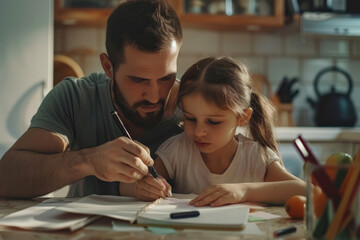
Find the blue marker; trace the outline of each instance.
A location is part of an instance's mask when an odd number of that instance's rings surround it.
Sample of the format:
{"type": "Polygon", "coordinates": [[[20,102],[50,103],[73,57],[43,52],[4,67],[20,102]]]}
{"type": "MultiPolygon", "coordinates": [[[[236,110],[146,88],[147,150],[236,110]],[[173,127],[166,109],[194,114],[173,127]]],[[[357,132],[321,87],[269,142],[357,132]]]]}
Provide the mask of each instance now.
{"type": "Polygon", "coordinates": [[[181,212],[171,213],[170,216],[171,219],[176,219],[185,218],[196,217],[200,215],[200,212],[198,211],[187,211],[185,212],[181,212]]]}
{"type": "Polygon", "coordinates": [[[274,232],[273,235],[275,238],[281,236],[295,232],[296,232],[297,228],[296,230],[296,227],[293,226],[291,227],[279,230],[274,232]]]}

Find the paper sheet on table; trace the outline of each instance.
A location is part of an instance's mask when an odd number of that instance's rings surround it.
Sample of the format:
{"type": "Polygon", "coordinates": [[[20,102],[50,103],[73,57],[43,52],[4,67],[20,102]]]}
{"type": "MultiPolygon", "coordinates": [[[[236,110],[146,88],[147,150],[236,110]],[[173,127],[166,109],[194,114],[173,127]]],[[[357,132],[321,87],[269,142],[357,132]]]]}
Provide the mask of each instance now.
{"type": "Polygon", "coordinates": [[[153,202],[144,202],[134,198],[119,196],[93,195],[87,196],[57,209],[73,213],[98,215],[110,217],[116,219],[128,221],[131,223],[135,222],[149,226],[159,226],[188,227],[195,227],[225,228],[238,229],[242,228],[247,221],[249,211],[249,207],[245,204],[236,204],[219,207],[195,207],[189,204],[190,200],[193,199],[193,195],[183,194],[175,194],[171,198],[159,199],[153,202]],[[175,219],[170,219],[170,213],[186,211],[192,211],[197,209],[200,213],[200,216],[195,218],[175,219]]]}
{"type": "Polygon", "coordinates": [[[82,214],[87,214],[104,216],[109,217],[120,220],[128,221],[132,224],[137,218],[137,213],[145,206],[152,202],[145,202],[135,198],[122,196],[101,195],[97,195],[93,194],[70,203],[58,208],[60,210],[66,212],[82,214]]]}
{"type": "Polygon", "coordinates": [[[39,204],[8,215],[0,219],[0,226],[12,227],[24,229],[29,230],[39,230],[46,231],[66,229],[73,231],[78,229],[95,220],[99,218],[99,216],[93,216],[67,213],[60,211],[55,208],[63,205],[73,200],[64,198],[55,198],[53,199],[49,199],[39,204]]]}

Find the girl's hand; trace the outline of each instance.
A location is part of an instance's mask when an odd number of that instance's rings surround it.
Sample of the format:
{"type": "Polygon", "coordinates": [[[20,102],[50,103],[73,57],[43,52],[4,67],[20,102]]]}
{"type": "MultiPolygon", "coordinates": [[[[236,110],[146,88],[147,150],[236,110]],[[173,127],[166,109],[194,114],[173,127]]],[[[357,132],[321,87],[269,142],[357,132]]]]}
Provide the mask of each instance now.
{"type": "Polygon", "coordinates": [[[136,190],[135,196],[140,199],[146,201],[152,201],[157,199],[161,197],[168,197],[172,195],[171,191],[171,187],[164,178],[160,177],[157,179],[151,176],[145,176],[144,178],[136,183],[136,190]]]}
{"type": "Polygon", "coordinates": [[[246,201],[246,197],[248,189],[247,184],[218,184],[207,188],[202,192],[194,199],[189,203],[192,205],[196,206],[196,207],[209,205],[215,207],[224,205],[237,203],[246,201]]]}

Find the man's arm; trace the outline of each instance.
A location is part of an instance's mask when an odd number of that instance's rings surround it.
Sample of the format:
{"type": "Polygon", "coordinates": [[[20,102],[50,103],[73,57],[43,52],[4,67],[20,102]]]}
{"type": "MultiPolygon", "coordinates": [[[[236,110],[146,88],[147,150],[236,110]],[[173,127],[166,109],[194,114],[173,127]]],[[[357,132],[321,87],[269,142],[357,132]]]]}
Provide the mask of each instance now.
{"type": "Polygon", "coordinates": [[[123,137],[114,140],[97,147],[73,151],[68,151],[68,144],[63,138],[56,134],[46,130],[38,128],[31,128],[25,132],[3,157],[0,161],[0,197],[34,197],[43,195],[90,175],[94,175],[100,179],[106,181],[114,181],[133,182],[141,178],[148,173],[147,165],[152,165],[153,161],[150,156],[147,149],[136,143],[123,137]]]}
{"type": "Polygon", "coordinates": [[[81,155],[79,151],[70,152],[66,152],[68,145],[65,140],[56,134],[39,128],[31,128],[22,135],[3,157],[0,161],[0,196],[17,197],[33,197],[46,194],[82,178],[90,174],[90,170],[87,163],[81,155]]]}

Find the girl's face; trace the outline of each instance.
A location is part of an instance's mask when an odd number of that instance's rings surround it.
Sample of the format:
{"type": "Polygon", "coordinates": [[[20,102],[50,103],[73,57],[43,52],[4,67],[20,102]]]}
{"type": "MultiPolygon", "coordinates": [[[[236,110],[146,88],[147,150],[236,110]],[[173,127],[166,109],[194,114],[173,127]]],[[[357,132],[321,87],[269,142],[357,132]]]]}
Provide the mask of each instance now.
{"type": "Polygon", "coordinates": [[[193,141],[198,148],[203,153],[211,153],[222,148],[233,140],[236,129],[238,125],[238,118],[232,111],[219,109],[213,104],[207,103],[201,94],[197,93],[185,96],[182,100],[182,104],[184,116],[184,129],[188,138],[193,141]]]}

